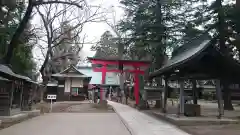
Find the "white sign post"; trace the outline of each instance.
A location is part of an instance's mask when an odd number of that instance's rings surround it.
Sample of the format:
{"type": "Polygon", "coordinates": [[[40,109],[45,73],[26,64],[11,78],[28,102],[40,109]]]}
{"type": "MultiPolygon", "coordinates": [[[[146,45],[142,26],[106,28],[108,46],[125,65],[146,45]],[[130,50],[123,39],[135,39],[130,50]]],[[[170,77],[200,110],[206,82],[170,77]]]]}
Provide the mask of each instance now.
{"type": "Polygon", "coordinates": [[[57,96],[55,95],[47,95],[47,99],[49,99],[51,103],[50,106],[50,112],[52,112],[52,100],[55,100],[57,96]]]}

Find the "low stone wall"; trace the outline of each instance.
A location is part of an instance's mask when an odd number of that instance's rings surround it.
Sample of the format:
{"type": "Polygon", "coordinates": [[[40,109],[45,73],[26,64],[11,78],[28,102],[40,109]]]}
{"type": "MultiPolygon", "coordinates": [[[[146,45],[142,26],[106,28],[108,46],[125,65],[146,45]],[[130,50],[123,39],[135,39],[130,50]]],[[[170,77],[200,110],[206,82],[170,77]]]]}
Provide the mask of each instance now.
{"type": "Polygon", "coordinates": [[[28,115],[28,117],[33,117],[40,116],[40,110],[33,110],[31,111],[25,111],[22,113],[27,113],[28,115]]]}
{"type": "Polygon", "coordinates": [[[14,115],[10,116],[0,116],[0,129],[6,128],[13,125],[21,122],[28,119],[35,117],[40,115],[40,111],[38,110],[33,110],[31,111],[24,111],[19,114],[14,115]]]}

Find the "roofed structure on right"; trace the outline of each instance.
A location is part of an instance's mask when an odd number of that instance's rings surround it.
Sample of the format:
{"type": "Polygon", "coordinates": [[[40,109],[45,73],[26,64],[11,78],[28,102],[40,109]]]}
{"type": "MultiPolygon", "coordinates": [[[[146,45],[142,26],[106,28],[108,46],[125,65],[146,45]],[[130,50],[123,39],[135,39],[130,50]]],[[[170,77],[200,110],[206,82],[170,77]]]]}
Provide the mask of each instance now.
{"type": "MultiPolygon", "coordinates": [[[[217,40],[213,39],[207,34],[204,34],[194,39],[190,42],[180,47],[175,51],[173,53],[173,57],[169,60],[159,69],[149,74],[150,79],[157,77],[163,77],[165,80],[165,86],[167,86],[168,80],[177,80],[180,84],[180,101],[179,114],[184,114],[184,91],[183,80],[191,80],[195,83],[195,87],[193,84],[193,95],[195,95],[194,92],[196,88],[196,80],[208,80],[212,79],[216,81],[216,93],[218,98],[219,118],[223,113],[222,94],[220,84],[220,80],[228,81],[232,83],[237,83],[240,78],[240,64],[230,56],[225,55],[222,53],[220,51],[216,44],[217,44],[217,40]]],[[[166,109],[167,87],[165,87],[163,99],[163,110],[165,113],[166,109]]],[[[198,102],[194,101],[196,104],[198,102]]],[[[196,100],[196,97],[193,98],[196,100]]]]}

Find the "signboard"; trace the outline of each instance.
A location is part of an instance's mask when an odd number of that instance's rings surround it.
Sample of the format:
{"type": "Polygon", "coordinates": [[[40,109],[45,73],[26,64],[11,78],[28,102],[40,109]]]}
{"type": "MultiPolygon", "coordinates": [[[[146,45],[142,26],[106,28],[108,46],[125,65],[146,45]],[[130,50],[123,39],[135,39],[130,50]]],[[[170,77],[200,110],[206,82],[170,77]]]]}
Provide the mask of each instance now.
{"type": "Polygon", "coordinates": [[[51,94],[53,95],[47,95],[47,100],[48,98],[51,102],[50,107],[50,112],[52,112],[52,104],[53,104],[52,100],[56,100],[56,97],[58,96],[51,94]]]}
{"type": "Polygon", "coordinates": [[[47,95],[47,99],[54,100],[55,100],[57,96],[55,95],[47,95]]]}

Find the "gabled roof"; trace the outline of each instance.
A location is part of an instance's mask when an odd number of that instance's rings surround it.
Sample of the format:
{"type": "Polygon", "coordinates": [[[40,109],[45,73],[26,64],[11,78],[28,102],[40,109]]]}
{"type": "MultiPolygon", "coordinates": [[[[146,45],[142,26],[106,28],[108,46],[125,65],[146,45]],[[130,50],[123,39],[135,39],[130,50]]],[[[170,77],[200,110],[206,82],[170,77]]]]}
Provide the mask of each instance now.
{"type": "Polygon", "coordinates": [[[58,74],[62,74],[71,73],[69,72],[73,73],[77,73],[83,75],[75,66],[71,65],[70,66],[58,74]]]}
{"type": "Polygon", "coordinates": [[[33,81],[28,77],[24,76],[14,73],[8,66],[0,64],[0,73],[6,74],[2,77],[8,78],[10,76],[23,80],[30,82],[33,81]]]}
{"type": "Polygon", "coordinates": [[[91,77],[81,72],[75,67],[72,65],[70,66],[66,69],[59,73],[53,74],[52,77],[64,77],[62,78],[67,77],[82,78],[86,78],[91,77]]]}
{"type": "Polygon", "coordinates": [[[201,35],[201,36],[189,43],[180,48],[177,53],[176,52],[173,58],[168,61],[163,67],[156,71],[152,73],[150,73],[149,77],[152,78],[163,75],[170,75],[172,79],[173,78],[178,79],[179,77],[183,78],[192,79],[205,79],[203,80],[212,79],[227,79],[232,81],[236,81],[240,79],[240,63],[235,60],[230,56],[223,54],[216,45],[215,43],[217,43],[215,39],[210,40],[210,38],[206,35],[201,35]]]}
{"type": "Polygon", "coordinates": [[[2,72],[9,75],[13,76],[17,76],[16,75],[9,67],[4,65],[0,65],[0,72],[2,72]]]}
{"type": "Polygon", "coordinates": [[[162,74],[163,73],[166,71],[167,71],[180,66],[186,62],[194,58],[200,54],[203,51],[210,45],[210,41],[211,41],[207,35],[205,35],[193,41],[179,48],[178,52],[175,52],[175,56],[174,56],[169,60],[167,61],[165,65],[161,66],[163,67],[154,72],[149,75],[150,77],[162,74]]]}

